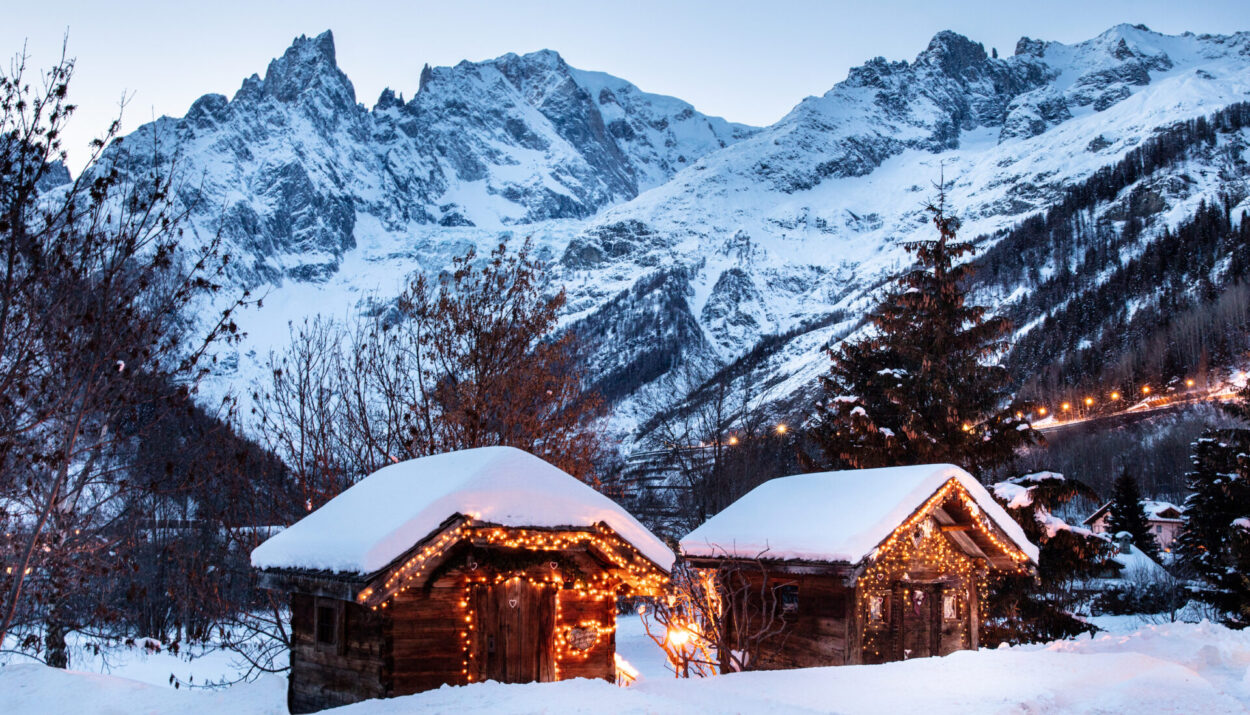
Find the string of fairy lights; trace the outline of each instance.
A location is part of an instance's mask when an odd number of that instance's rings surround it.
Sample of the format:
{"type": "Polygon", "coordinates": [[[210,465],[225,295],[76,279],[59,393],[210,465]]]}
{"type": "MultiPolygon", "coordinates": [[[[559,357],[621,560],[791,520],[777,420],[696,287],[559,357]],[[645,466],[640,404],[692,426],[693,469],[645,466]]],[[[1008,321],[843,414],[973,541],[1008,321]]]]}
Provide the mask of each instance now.
{"type": "Polygon", "coordinates": [[[463,540],[484,548],[555,553],[578,549],[592,549],[611,564],[612,571],[602,571],[567,581],[557,561],[550,561],[545,568],[507,569],[491,573],[473,560],[460,576],[461,593],[457,602],[462,675],[466,682],[473,682],[477,671],[475,646],[478,627],[473,608],[473,589],[514,584],[540,590],[554,589],[555,610],[554,677],[559,680],[565,663],[588,659],[596,647],[616,631],[614,602],[626,589],[636,595],[653,595],[662,593],[668,577],[607,527],[599,523],[592,531],[559,531],[540,529],[522,529],[481,525],[471,516],[446,530],[390,572],[380,586],[363,588],[356,599],[373,610],[387,609],[398,596],[424,583],[423,579],[443,562],[442,557],[449,548],[463,540]],[[599,618],[583,618],[571,623],[568,614],[570,600],[595,603],[597,612],[608,614],[599,618]]]}
{"type": "MultiPolygon", "coordinates": [[[[950,479],[873,551],[870,564],[864,571],[860,581],[865,587],[857,589],[857,611],[869,627],[865,628],[863,646],[865,653],[880,658],[884,630],[871,628],[874,623],[873,612],[889,608],[888,587],[901,580],[905,581],[908,574],[919,566],[932,569],[951,579],[951,584],[943,588],[943,598],[955,597],[955,618],[964,618],[969,607],[960,595],[972,584],[976,589],[981,603],[988,599],[988,571],[985,566],[954,547],[949,539],[943,537],[940,528],[933,519],[933,512],[949,500],[958,500],[972,519],[972,528],[1013,561],[1017,570],[1025,569],[1029,559],[1027,554],[998,536],[989,519],[958,480],[950,479]],[[873,599],[882,599],[874,608],[873,599]]],[[[905,586],[902,591],[903,607],[913,598],[912,588],[905,586]]],[[[889,618],[881,618],[881,624],[887,623],[889,618]]]]}
{"type": "MultiPolygon", "coordinates": [[[[481,524],[471,516],[448,528],[390,572],[379,586],[363,588],[356,599],[374,610],[387,609],[396,597],[419,585],[440,565],[447,550],[462,540],[482,548],[552,553],[591,549],[612,565],[610,570],[569,578],[557,561],[524,568],[504,568],[496,572],[471,560],[457,576],[461,590],[457,603],[462,674],[466,682],[473,682],[479,671],[474,589],[516,585],[538,590],[539,595],[552,588],[555,608],[554,675],[558,681],[569,663],[586,660],[616,629],[614,601],[627,590],[634,595],[656,595],[664,593],[669,582],[667,575],[640,555],[635,549],[602,523],[591,530],[520,529],[481,524]],[[571,603],[594,602],[599,618],[584,618],[570,612],[571,603]]],[[[949,479],[873,551],[860,578],[856,609],[871,627],[873,613],[879,614],[888,593],[886,585],[902,580],[917,567],[934,570],[950,580],[941,596],[957,599],[952,603],[942,602],[943,615],[964,618],[969,606],[962,594],[972,584],[984,602],[988,593],[988,570],[985,564],[955,548],[932,517],[936,509],[953,500],[959,503],[972,522],[969,527],[1023,571],[1030,558],[1008,539],[1000,537],[996,526],[957,479],[949,479]]],[[[865,628],[864,653],[881,658],[880,629],[865,628]]],[[[700,637],[695,624],[669,624],[669,638],[686,640],[700,637]]],[[[720,595],[713,573],[699,574],[702,587],[720,604],[720,595]]],[[[912,588],[903,586],[903,599],[912,599],[912,588]]]]}

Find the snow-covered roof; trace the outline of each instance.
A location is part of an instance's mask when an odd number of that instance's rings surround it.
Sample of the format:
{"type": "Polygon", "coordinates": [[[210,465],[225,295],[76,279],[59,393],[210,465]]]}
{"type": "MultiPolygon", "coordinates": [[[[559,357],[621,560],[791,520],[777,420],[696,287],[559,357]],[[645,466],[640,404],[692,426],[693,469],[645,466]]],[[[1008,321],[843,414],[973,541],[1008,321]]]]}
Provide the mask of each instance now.
{"type": "Polygon", "coordinates": [[[1175,504],[1166,501],[1156,500],[1143,500],[1141,503],[1148,520],[1167,521],[1181,521],[1181,516],[1184,512],[1183,508],[1175,504]]]}
{"type": "Polygon", "coordinates": [[[286,530],[265,541],[251,553],[253,567],[321,570],[367,574],[379,571],[434,532],[449,518],[460,514],[480,523],[522,528],[587,528],[603,522],[661,568],[670,570],[675,559],[671,550],[624,509],[576,478],[533,455],[513,447],[485,447],[430,456],[390,465],[368,476],[286,530]]]}
{"type": "MultiPolygon", "coordinates": [[[[1141,505],[1148,521],[1180,522],[1185,508],[1167,501],[1155,500],[1141,500],[1141,505]]],[[[1112,506],[1112,501],[1107,501],[1082,522],[1087,525],[1091,525],[1109,512],[1112,506]]]]}
{"type": "Polygon", "coordinates": [[[1015,545],[1036,563],[1038,552],[1019,526],[972,475],[955,465],[937,464],[805,474],[774,479],[759,486],[680,540],[681,552],[693,556],[730,556],[858,563],[947,482],[954,479],[967,491],[981,509],[1015,545]]]}

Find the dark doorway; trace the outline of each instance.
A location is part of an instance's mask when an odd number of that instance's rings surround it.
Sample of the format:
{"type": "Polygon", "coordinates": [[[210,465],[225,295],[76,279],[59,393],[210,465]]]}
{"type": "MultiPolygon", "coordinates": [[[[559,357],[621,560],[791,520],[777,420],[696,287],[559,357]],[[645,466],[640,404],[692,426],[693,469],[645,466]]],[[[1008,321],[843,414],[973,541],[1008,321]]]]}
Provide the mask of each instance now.
{"type": "Polygon", "coordinates": [[[940,595],[939,589],[934,585],[914,583],[898,588],[896,600],[902,605],[899,623],[901,632],[898,641],[900,651],[897,655],[897,659],[902,660],[936,655],[941,632],[940,595]]]}
{"type": "Polygon", "coordinates": [[[553,643],[556,589],[551,585],[533,584],[521,578],[515,578],[492,585],[475,585],[472,602],[477,640],[476,657],[477,675],[475,681],[492,680],[503,683],[547,682],[555,679],[553,643]]]}

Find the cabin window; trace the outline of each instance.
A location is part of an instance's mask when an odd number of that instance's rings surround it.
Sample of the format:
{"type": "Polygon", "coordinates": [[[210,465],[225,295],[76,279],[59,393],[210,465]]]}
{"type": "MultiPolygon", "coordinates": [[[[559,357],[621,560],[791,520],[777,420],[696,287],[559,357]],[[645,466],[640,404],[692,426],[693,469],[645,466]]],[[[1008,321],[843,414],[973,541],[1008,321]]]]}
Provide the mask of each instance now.
{"type": "Polygon", "coordinates": [[[942,613],[943,619],[950,621],[959,619],[959,612],[957,595],[952,592],[947,592],[943,594],[942,603],[942,613]]]}
{"type": "Polygon", "coordinates": [[[780,586],[778,594],[782,614],[797,614],[799,603],[799,593],[798,586],[793,584],[780,586]]]}
{"type": "Polygon", "coordinates": [[[888,606],[887,599],[885,594],[869,594],[867,601],[867,620],[869,625],[879,625],[885,623],[888,612],[888,606]]]}
{"type": "Polygon", "coordinates": [[[318,599],[316,603],[314,629],[315,644],[319,648],[340,651],[344,636],[343,632],[343,618],[342,603],[331,599],[318,599]]]}

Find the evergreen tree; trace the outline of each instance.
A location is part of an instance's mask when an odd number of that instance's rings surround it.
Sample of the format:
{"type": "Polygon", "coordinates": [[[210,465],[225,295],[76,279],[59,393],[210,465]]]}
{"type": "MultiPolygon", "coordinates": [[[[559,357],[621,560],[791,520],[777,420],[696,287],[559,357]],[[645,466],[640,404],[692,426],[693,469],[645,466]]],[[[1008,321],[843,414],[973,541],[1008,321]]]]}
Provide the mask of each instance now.
{"type": "Polygon", "coordinates": [[[1131,535],[1133,544],[1153,559],[1158,560],[1158,544],[1147,522],[1147,518],[1141,502],[1141,496],[1137,481],[1125,467],[1115,481],[1108,522],[1108,530],[1113,536],[1125,531],[1131,535]]]}
{"type": "Polygon", "coordinates": [[[1250,455],[1250,430],[1235,429],[1208,432],[1194,444],[1194,470],[1187,476],[1191,493],[1185,503],[1184,523],[1177,550],[1182,566],[1207,583],[1207,587],[1196,591],[1196,595],[1224,612],[1228,625],[1239,627],[1250,625],[1250,455]]]}
{"type": "Polygon", "coordinates": [[[1010,406],[1009,375],[997,361],[1011,328],[1007,319],[987,316],[986,308],[967,303],[965,288],[973,267],[956,261],[976,250],[971,242],[956,239],[960,220],[946,211],[943,185],[935,202],[928,206],[938,237],[906,243],[904,248],[915,257],[914,265],[895,278],[881,303],[867,316],[871,326],[862,338],[824,349],[833,361],[828,375],[821,378],[824,400],[819,404],[811,438],[820,455],[808,455],[809,466],[827,468],[864,468],[917,463],[955,463],[979,475],[1009,460],[1018,447],[1035,442],[1036,434],[1024,420],[1020,407],[1010,406]]]}
{"type": "Polygon", "coordinates": [[[1008,512],[1022,527],[1028,539],[1039,546],[1037,578],[1025,575],[1005,575],[992,582],[988,600],[985,606],[986,624],[982,632],[982,644],[989,648],[1005,642],[1013,644],[1061,639],[1092,631],[1093,627],[1071,614],[1085,597],[1073,584],[1103,576],[1109,570],[1119,569],[1119,565],[1109,559],[1114,550],[1108,541],[1087,531],[1071,529],[1053,513],[1077,497],[1092,499],[1096,496],[1087,485],[1051,471],[1021,476],[995,486],[994,492],[1008,512]]]}

